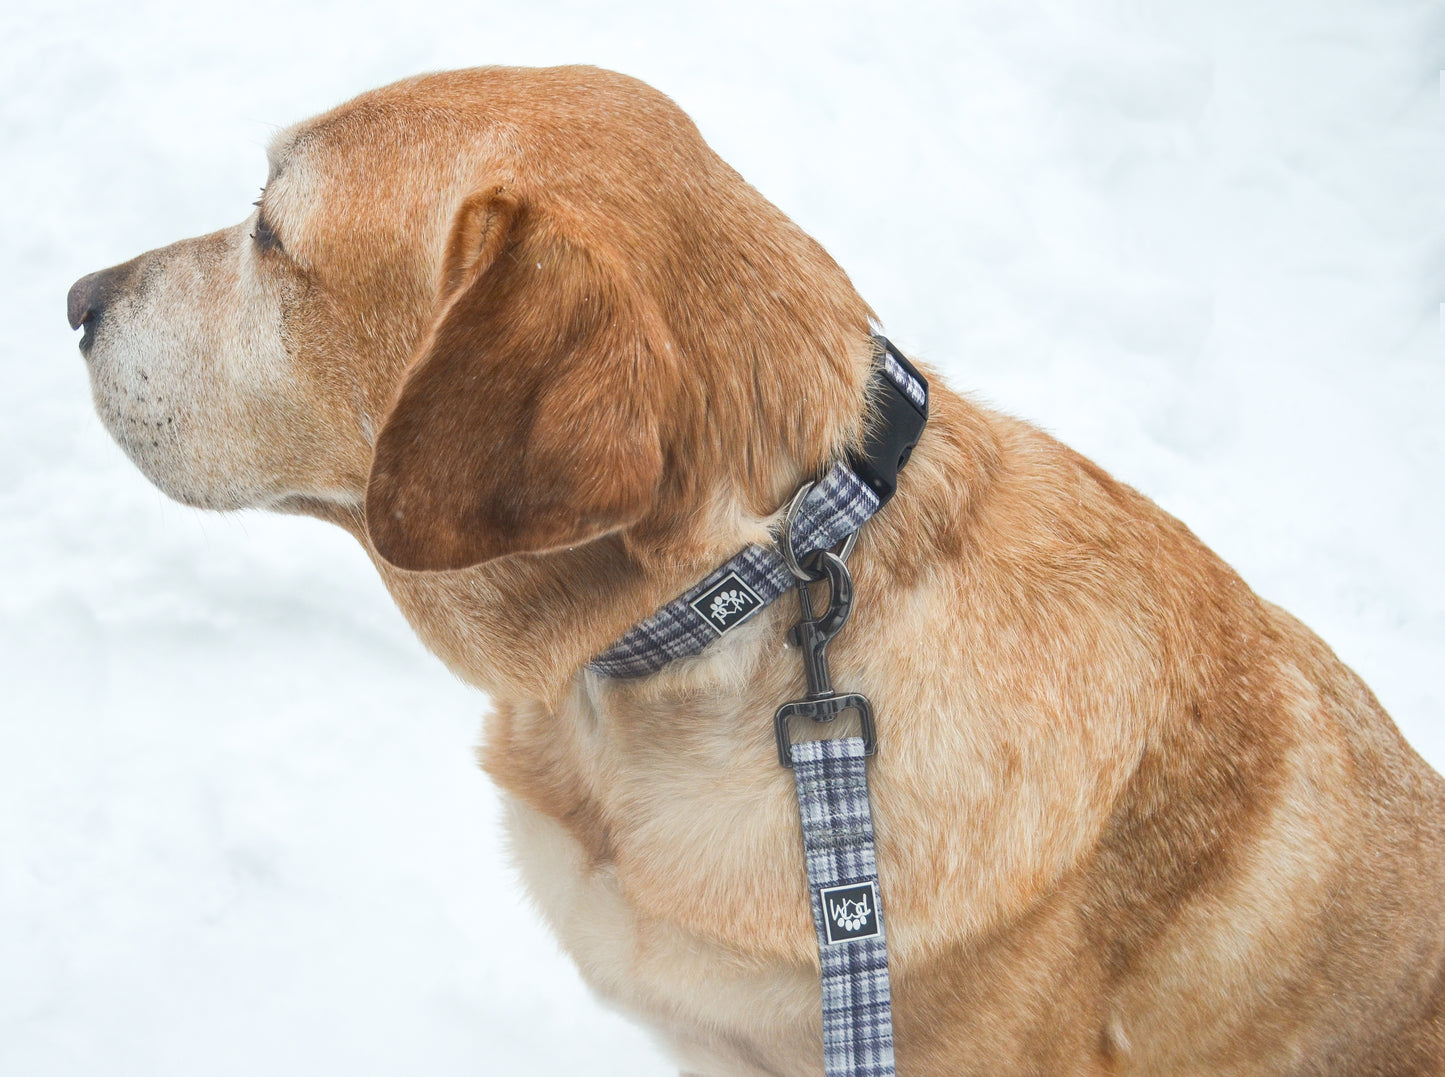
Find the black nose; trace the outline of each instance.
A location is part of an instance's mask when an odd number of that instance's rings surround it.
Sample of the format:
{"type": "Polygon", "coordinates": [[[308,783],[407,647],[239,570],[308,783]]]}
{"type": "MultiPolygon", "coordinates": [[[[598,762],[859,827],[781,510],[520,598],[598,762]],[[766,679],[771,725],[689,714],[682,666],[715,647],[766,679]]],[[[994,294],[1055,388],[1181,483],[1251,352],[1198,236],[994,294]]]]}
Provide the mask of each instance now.
{"type": "Polygon", "coordinates": [[[98,317],[103,311],[104,300],[97,283],[103,278],[104,272],[87,274],[75,282],[69,290],[67,304],[68,321],[72,329],[78,329],[89,320],[98,317]]]}
{"type": "Polygon", "coordinates": [[[73,330],[85,326],[87,332],[82,340],[82,348],[89,344],[94,330],[107,308],[127,285],[134,271],[135,262],[131,262],[86,275],[75,282],[69,290],[67,301],[68,322],[73,330]]]}

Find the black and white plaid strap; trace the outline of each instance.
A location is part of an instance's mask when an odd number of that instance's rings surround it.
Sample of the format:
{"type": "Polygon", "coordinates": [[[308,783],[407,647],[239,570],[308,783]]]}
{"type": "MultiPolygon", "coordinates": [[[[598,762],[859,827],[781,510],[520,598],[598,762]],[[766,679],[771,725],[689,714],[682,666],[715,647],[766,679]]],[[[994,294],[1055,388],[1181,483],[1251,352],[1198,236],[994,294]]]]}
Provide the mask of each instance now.
{"type": "MultiPolygon", "coordinates": [[[[742,623],[793,586],[793,577],[775,546],[749,546],[698,584],[638,624],[589,664],[589,668],[602,675],[620,679],[652,674],[676,658],[696,654],[728,631],[742,623]]],[[[839,463],[809,492],[792,528],[793,549],[801,556],[834,546],[856,530],[879,509],[879,499],[846,464],[839,463]]]]}
{"type": "MultiPolygon", "coordinates": [[[[677,658],[697,654],[719,637],[745,621],[793,586],[793,578],[775,546],[750,545],[695,586],[641,622],[589,663],[590,670],[609,678],[630,678],[650,675],[677,658]]],[[[885,337],[874,338],[880,351],[876,375],[898,390],[882,401],[883,421],[872,426],[861,454],[835,466],[809,491],[791,529],[792,548],[799,557],[830,548],[858,530],[892,495],[900,460],[888,434],[912,425],[890,422],[889,408],[910,408],[927,417],[927,384],[885,337]]]]}
{"type": "Polygon", "coordinates": [[[824,1060],[827,1077],[893,1077],[895,1071],[887,956],[866,775],[864,742],[858,737],[793,743],[790,749],[800,812],[813,911],[821,960],[824,1060]]]}
{"type": "MultiPolygon", "coordinates": [[[[895,1070],[887,957],[865,764],[869,743],[858,737],[791,743],[780,733],[779,744],[794,772],[821,965],[824,1058],[826,1077],[893,1077],[895,1070]]],[[[858,451],[832,467],[788,514],[788,545],[797,560],[831,548],[856,532],[894,494],[898,474],[921,434],[928,412],[927,382],[886,338],[875,337],[877,363],[870,393],[871,421],[858,451]]],[[[795,586],[795,577],[775,545],[747,547],[692,588],[641,622],[588,665],[601,676],[627,678],[653,674],[675,659],[696,654],[795,586]]],[[[808,671],[810,695],[779,710],[780,731],[794,708],[852,699],[861,704],[866,733],[871,710],[862,695],[839,697],[828,686],[824,648],[847,614],[824,631],[803,602],[805,621],[794,632],[809,627],[821,641],[808,671]]],[[[841,559],[834,557],[833,602],[852,603],[838,591],[848,574],[841,559]]]]}

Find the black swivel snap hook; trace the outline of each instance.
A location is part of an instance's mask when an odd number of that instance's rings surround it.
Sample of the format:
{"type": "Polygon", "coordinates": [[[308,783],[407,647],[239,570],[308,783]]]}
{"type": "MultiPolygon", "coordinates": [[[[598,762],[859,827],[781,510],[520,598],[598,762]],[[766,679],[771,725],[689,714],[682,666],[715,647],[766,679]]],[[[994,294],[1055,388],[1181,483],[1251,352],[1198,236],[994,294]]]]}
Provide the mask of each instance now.
{"type": "Polygon", "coordinates": [[[851,576],[842,557],[830,551],[820,551],[807,567],[815,570],[810,576],[796,575],[802,620],[789,632],[790,641],[802,652],[808,689],[806,698],[784,704],[775,714],[775,728],[780,762],[791,769],[789,722],[793,717],[806,717],[815,722],[830,722],[846,711],[856,711],[859,717],[866,754],[871,755],[876,752],[876,735],[871,704],[865,696],[857,693],[838,695],[832,687],[827,657],[827,645],[846,623],[853,603],[853,588],[851,576]],[[829,605],[821,617],[814,617],[809,584],[827,579],[830,591],[829,605]]]}

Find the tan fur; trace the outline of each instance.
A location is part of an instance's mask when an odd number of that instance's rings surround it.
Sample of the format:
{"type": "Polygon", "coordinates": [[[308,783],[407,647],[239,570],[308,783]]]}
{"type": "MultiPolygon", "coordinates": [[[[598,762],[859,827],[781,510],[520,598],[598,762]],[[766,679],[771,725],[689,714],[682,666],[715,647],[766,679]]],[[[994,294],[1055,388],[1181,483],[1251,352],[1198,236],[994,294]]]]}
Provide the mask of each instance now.
{"type": "MultiPolygon", "coordinates": [[[[763,541],[788,493],[862,435],[870,311],[827,255],[717,158],[671,101],[635,81],[594,69],[489,70],[422,77],[372,92],[279,136],[261,212],[281,247],[250,240],[257,221],[151,253],[114,272],[119,295],[96,325],[90,361],[99,411],[141,468],[169,494],[208,507],[264,506],[331,518],[366,544],[405,616],[448,666],[493,695],[482,764],[505,791],[520,870],[546,917],[596,990],[655,1029],[691,1074],[798,1075],[821,1073],[817,964],[791,776],[776,764],[769,716],[802,689],[801,663],[782,643],[795,609],[787,597],[701,655],[640,680],[603,681],[583,666],[631,625],[749,542],[763,541]]],[[[864,529],[853,560],[859,605],[831,652],[837,681],[872,697],[882,730],[870,776],[889,929],[900,1074],[1445,1074],[1445,784],[1408,747],[1367,689],[1303,626],[1256,596],[1179,522],[1036,429],[979,408],[934,379],[933,415],[891,505],[864,529]]]]}

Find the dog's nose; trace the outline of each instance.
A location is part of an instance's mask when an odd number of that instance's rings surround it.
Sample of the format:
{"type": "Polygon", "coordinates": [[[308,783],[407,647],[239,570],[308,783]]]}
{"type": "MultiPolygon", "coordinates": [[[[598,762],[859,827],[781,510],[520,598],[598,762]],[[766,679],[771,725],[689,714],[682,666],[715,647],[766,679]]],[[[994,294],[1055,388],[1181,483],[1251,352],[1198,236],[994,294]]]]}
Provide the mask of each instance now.
{"type": "Polygon", "coordinates": [[[106,297],[101,286],[106,271],[102,271],[83,276],[72,285],[68,293],[67,308],[69,324],[72,329],[77,329],[91,319],[98,319],[103,312],[106,297]]]}
{"type": "Polygon", "coordinates": [[[81,342],[82,351],[88,348],[96,328],[106,309],[126,286],[133,273],[135,263],[131,262],[83,276],[71,286],[67,299],[67,317],[72,329],[84,327],[86,332],[81,342]]]}

